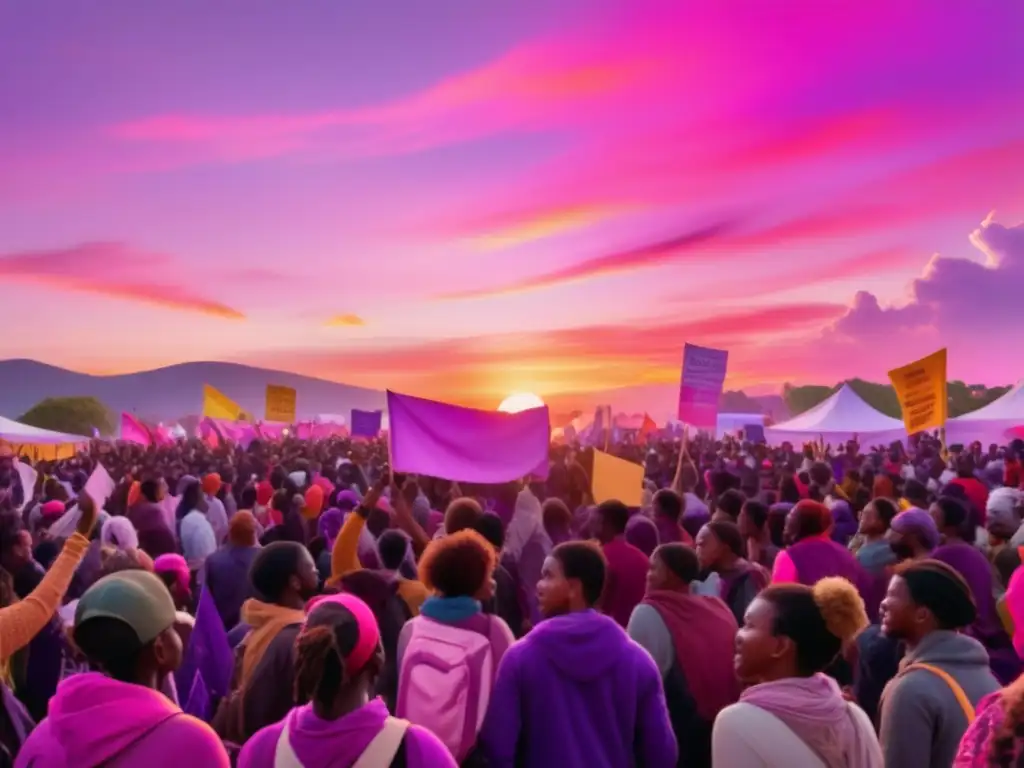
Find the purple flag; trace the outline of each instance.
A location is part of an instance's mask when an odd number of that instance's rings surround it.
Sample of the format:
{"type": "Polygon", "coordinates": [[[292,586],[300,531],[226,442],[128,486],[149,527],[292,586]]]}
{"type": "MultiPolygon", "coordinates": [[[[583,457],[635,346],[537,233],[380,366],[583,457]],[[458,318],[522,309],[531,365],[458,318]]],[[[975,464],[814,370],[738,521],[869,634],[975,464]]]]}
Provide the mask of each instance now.
{"type": "Polygon", "coordinates": [[[704,429],[714,432],[717,424],[718,403],[722,393],[727,370],[728,351],[702,347],[686,343],[684,347],[684,352],[679,399],[678,416],[679,420],[699,429],[704,429]]]}
{"type": "Polygon", "coordinates": [[[202,676],[204,688],[213,696],[222,697],[228,693],[234,665],[234,657],[223,624],[212,597],[205,588],[201,592],[192,633],[180,667],[176,673],[176,685],[180,692],[188,691],[191,700],[195,679],[202,676]]]}
{"type": "Polygon", "coordinates": [[[397,471],[421,474],[456,481],[492,484],[506,482],[532,475],[540,479],[547,479],[550,433],[549,412],[546,406],[513,414],[478,410],[387,392],[390,427],[390,447],[392,468],[397,471]]]}
{"type": "Polygon", "coordinates": [[[352,436],[368,437],[369,438],[377,437],[381,429],[382,417],[382,411],[364,411],[356,409],[352,409],[350,422],[352,436]]]}
{"type": "Polygon", "coordinates": [[[187,714],[209,723],[212,718],[211,696],[201,673],[197,672],[194,676],[192,686],[183,710],[187,714]]]}

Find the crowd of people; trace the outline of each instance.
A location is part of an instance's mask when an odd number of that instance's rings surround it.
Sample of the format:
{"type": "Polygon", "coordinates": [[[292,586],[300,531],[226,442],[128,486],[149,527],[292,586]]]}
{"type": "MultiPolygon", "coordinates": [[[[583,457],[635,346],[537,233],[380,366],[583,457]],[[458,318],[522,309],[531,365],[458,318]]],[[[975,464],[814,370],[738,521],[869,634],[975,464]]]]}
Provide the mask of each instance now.
{"type": "Polygon", "coordinates": [[[237,445],[188,440],[157,448],[98,441],[71,459],[32,465],[7,450],[0,459],[0,765],[70,768],[177,765],[330,768],[401,766],[668,766],[886,768],[1019,765],[1024,757],[1024,484],[1024,444],[954,447],[927,436],[908,446],[766,446],[737,440],[658,436],[611,445],[609,450],[646,468],[641,506],[592,497],[593,452],[578,445],[552,445],[548,475],[490,487],[401,474],[389,467],[386,441],[295,440],[237,445]],[[98,472],[110,478],[111,492],[96,500],[87,491],[98,472]]]}

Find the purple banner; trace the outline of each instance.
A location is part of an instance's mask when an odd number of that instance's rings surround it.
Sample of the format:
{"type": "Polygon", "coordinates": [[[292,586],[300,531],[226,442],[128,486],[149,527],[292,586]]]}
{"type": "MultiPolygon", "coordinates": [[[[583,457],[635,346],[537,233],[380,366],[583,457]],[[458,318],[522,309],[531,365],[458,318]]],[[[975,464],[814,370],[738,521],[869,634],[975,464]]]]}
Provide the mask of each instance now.
{"type": "Polygon", "coordinates": [[[718,404],[722,391],[727,368],[728,355],[727,351],[686,344],[684,350],[678,413],[679,420],[693,427],[714,431],[717,423],[718,404]]]}
{"type": "Polygon", "coordinates": [[[390,445],[392,468],[397,471],[426,475],[455,481],[493,484],[511,481],[532,475],[541,479],[547,479],[550,432],[549,412],[547,406],[513,414],[478,410],[389,392],[387,394],[390,425],[390,445]]]}
{"type": "Polygon", "coordinates": [[[352,436],[375,438],[380,433],[382,421],[382,411],[364,411],[356,409],[352,409],[350,423],[352,436]]]}

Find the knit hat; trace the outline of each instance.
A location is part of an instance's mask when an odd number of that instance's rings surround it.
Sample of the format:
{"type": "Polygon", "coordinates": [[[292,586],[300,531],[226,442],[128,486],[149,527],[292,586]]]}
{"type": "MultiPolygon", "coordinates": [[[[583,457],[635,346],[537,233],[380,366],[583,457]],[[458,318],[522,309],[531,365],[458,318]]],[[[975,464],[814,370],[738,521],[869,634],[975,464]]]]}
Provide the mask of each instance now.
{"type": "Polygon", "coordinates": [[[890,528],[897,533],[907,535],[916,535],[929,550],[939,545],[939,533],[935,521],[927,511],[915,507],[899,513],[893,518],[890,528]]]}
{"type": "Polygon", "coordinates": [[[205,494],[212,496],[218,493],[222,485],[222,481],[220,475],[216,473],[211,473],[206,475],[205,475],[202,481],[202,489],[205,494]]]}
{"type": "Polygon", "coordinates": [[[972,625],[977,615],[977,609],[971,589],[961,574],[944,562],[936,560],[922,560],[913,563],[902,569],[899,574],[906,583],[913,602],[928,609],[935,617],[943,629],[958,629],[972,625]]]}
{"type": "Polygon", "coordinates": [[[129,570],[111,574],[95,582],[85,593],[79,601],[75,611],[75,627],[80,626],[91,619],[106,618],[118,620],[128,625],[135,633],[141,645],[149,644],[159,635],[174,624],[176,616],[175,607],[168,590],[158,577],[145,571],[129,570]]]}
{"type": "Polygon", "coordinates": [[[40,510],[42,517],[47,520],[54,520],[62,516],[65,511],[65,506],[64,502],[57,500],[51,500],[41,505],[40,510]]]}
{"type": "Polygon", "coordinates": [[[1021,524],[1020,510],[1021,492],[1012,488],[1002,487],[994,490],[989,495],[986,506],[986,528],[995,533],[1009,537],[1016,533],[1021,524]]]}
{"type": "Polygon", "coordinates": [[[229,523],[228,534],[227,538],[230,543],[237,546],[254,546],[257,541],[257,522],[254,516],[251,512],[242,510],[235,513],[232,517],[229,523]]]}
{"type": "Polygon", "coordinates": [[[101,526],[101,543],[125,550],[139,548],[139,541],[137,531],[127,517],[115,516],[109,519],[101,526]]]}
{"type": "Polygon", "coordinates": [[[311,485],[306,491],[304,495],[302,510],[303,517],[307,519],[316,519],[320,514],[323,508],[324,500],[324,489],[318,485],[311,485]]]}

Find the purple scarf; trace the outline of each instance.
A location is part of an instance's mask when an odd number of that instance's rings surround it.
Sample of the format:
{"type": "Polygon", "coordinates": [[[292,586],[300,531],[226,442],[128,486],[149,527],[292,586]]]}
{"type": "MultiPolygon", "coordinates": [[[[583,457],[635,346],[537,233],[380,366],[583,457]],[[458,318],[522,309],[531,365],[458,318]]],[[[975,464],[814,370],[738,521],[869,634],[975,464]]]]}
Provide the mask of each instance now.
{"type": "Polygon", "coordinates": [[[870,743],[861,736],[849,708],[836,682],[825,674],[817,674],[808,678],[791,678],[755,685],[743,691],[739,701],[761,708],[778,718],[794,733],[830,768],[882,768],[875,752],[870,749],[870,743]]]}

